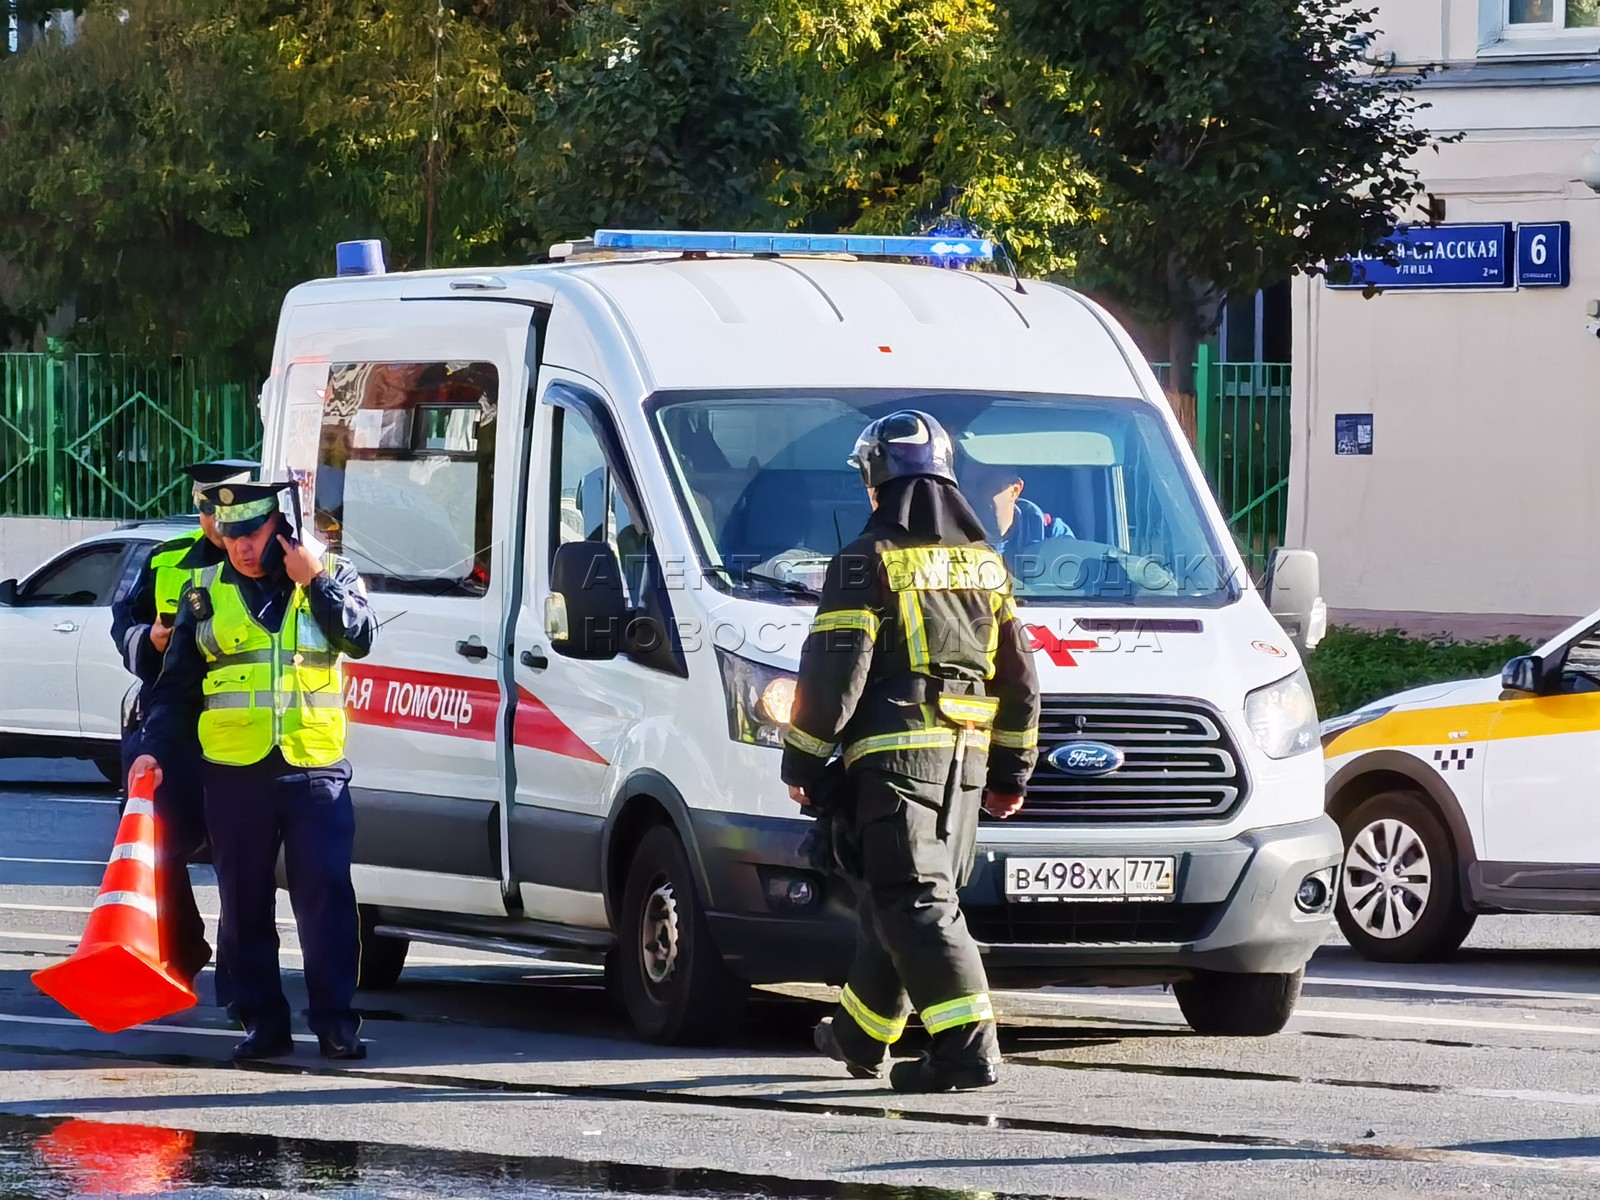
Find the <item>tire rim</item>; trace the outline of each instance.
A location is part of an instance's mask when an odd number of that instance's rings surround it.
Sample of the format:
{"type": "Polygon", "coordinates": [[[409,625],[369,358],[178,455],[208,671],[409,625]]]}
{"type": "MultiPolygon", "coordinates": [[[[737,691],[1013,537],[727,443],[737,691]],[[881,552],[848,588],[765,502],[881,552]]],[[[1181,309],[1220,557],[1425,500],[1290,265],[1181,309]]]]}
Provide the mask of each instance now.
{"type": "Polygon", "coordinates": [[[641,957],[646,977],[651,984],[660,987],[669,982],[675,970],[679,946],[679,928],[676,901],[672,882],[662,882],[646,899],[644,915],[641,924],[641,957]]]}
{"type": "Polygon", "coordinates": [[[1365,934],[1388,941],[1404,936],[1416,926],[1427,907],[1431,891],[1432,863],[1425,844],[1415,829],[1399,819],[1387,818],[1372,821],[1352,838],[1345,854],[1341,888],[1348,913],[1365,934]]]}

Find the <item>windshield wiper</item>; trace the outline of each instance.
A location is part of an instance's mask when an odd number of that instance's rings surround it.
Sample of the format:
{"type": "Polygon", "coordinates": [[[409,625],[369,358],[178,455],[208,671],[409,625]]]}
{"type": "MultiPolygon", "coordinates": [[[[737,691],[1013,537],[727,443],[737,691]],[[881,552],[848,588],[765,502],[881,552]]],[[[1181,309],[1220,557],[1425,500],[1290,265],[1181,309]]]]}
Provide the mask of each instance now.
{"type": "Polygon", "coordinates": [[[747,580],[758,580],[778,588],[790,594],[803,595],[820,598],[820,591],[794,580],[781,578],[753,570],[745,570],[740,573],[740,577],[747,580]]]}

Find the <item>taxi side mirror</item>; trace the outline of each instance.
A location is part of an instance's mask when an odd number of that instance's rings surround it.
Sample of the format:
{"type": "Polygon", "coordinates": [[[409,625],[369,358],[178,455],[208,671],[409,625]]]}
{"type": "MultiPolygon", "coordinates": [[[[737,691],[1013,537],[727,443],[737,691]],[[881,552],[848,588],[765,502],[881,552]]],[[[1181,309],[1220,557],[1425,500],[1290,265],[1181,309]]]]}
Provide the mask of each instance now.
{"type": "Polygon", "coordinates": [[[565,543],[557,548],[552,564],[550,602],[546,608],[546,631],[555,650],[563,656],[584,659],[613,659],[626,648],[624,640],[628,623],[627,603],[620,564],[608,543],[588,540],[565,543]]]}
{"type": "Polygon", "coordinates": [[[18,601],[18,579],[12,578],[0,581],[0,606],[15,606],[18,601]]]}
{"type": "Polygon", "coordinates": [[[1544,691],[1546,682],[1545,666],[1542,660],[1531,654],[1510,659],[1503,669],[1501,677],[1502,687],[1505,691],[1539,696],[1544,691]]]}

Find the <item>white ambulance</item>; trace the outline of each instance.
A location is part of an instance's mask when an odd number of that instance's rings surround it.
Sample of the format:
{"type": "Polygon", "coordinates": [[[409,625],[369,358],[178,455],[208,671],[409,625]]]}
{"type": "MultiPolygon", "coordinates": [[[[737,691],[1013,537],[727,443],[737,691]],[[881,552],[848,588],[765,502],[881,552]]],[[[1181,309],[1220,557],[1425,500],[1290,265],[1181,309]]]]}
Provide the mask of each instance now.
{"type": "Polygon", "coordinates": [[[393,983],[410,940],[505,947],[605,965],[639,1034],[661,1041],[711,1040],[730,1031],[749,984],[842,981],[854,938],[847,894],[798,853],[807,826],[777,774],[795,672],[825,562],[864,525],[869,502],[846,457],[866,422],[898,407],[926,409],[951,430],[966,491],[1012,559],[1044,696],[1040,762],[1021,816],[983,825],[977,871],[962,900],[996,986],[1172,983],[1187,1019],[1200,1032],[1264,1035],[1283,1027],[1297,998],[1303,964],[1328,933],[1340,833],[1325,813],[1316,709],[1296,650],[1321,635],[1314,556],[1281,551],[1262,601],[1151,372],[1124,331],[1094,303],[1062,287],[970,269],[993,252],[985,241],[604,231],[533,266],[384,275],[380,256],[342,276],[300,285],[285,298],[263,405],[268,468],[294,472],[318,535],[359,567],[384,623],[371,658],[347,666],[366,985],[393,983]]]}

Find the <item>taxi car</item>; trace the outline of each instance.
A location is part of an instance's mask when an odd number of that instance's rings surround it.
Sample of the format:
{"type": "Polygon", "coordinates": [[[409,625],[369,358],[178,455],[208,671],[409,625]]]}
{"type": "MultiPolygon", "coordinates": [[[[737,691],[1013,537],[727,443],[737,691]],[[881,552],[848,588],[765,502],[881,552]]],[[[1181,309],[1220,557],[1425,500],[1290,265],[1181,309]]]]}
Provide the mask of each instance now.
{"type": "Polygon", "coordinates": [[[111,639],[112,603],[134,584],[156,546],[196,527],[192,519],[143,522],[95,534],[60,552],[23,578],[0,580],[0,756],[71,757],[91,759],[110,782],[121,780],[120,742],[123,705],[134,683],[111,639]]]}
{"type": "Polygon", "coordinates": [[[1347,939],[1363,956],[1380,961],[1419,961],[1447,956],[1459,946],[1482,913],[1600,913],[1600,656],[1600,612],[1577,622],[1527,656],[1510,659],[1499,677],[1439,684],[1399,693],[1321,723],[1327,771],[1327,808],[1341,828],[1345,847],[1335,917],[1347,939]]]}

